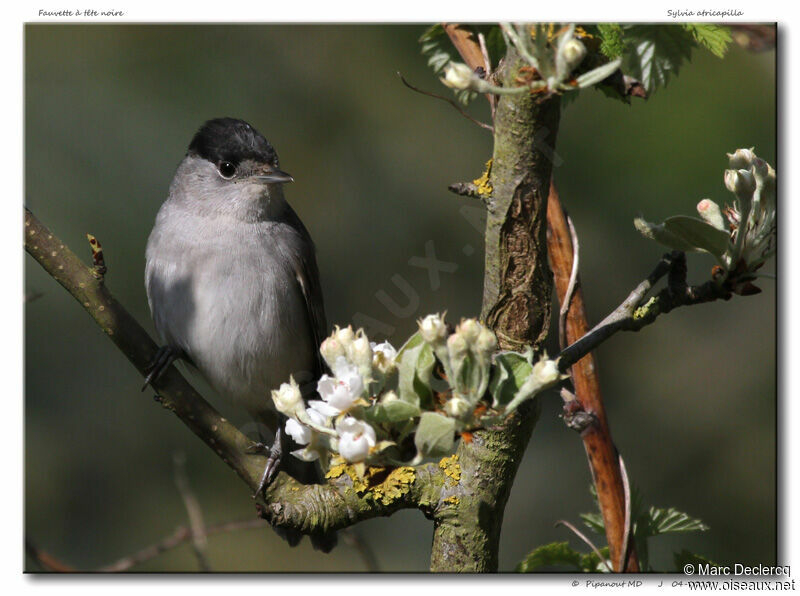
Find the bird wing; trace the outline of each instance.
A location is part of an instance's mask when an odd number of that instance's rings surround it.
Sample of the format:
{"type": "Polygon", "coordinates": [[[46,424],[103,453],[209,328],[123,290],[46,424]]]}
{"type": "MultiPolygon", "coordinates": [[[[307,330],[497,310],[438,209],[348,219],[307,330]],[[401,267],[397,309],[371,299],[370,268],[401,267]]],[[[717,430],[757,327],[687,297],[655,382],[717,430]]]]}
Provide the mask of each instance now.
{"type": "Polygon", "coordinates": [[[313,245],[309,239],[306,250],[304,250],[295,273],[304,298],[314,346],[317,365],[316,378],[326,369],[319,350],[321,342],[327,334],[327,325],[318,268],[315,257],[313,245]]]}

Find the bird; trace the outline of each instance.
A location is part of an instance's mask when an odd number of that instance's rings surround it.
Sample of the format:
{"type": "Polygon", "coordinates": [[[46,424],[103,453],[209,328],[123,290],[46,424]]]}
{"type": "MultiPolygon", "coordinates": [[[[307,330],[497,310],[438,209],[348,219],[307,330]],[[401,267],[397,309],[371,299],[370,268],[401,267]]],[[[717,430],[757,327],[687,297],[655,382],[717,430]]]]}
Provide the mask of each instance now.
{"type": "MultiPolygon", "coordinates": [[[[150,365],[144,387],[154,382],[177,358],[186,361],[203,375],[215,391],[277,434],[255,497],[275,475],[288,442],[281,417],[275,410],[270,393],[292,377],[299,383],[305,399],[313,395],[316,383],[325,368],[318,348],[328,329],[314,244],[305,226],[284,197],[284,184],[294,181],[292,176],[280,169],[278,155],[267,139],[246,121],[229,117],[207,120],[194,135],[170,185],[168,196],[159,210],[146,247],[145,286],[154,325],[164,343],[150,365]]],[[[317,482],[321,473],[310,464],[287,456],[284,467],[300,481],[317,482]]],[[[322,550],[331,550],[334,534],[312,536],[312,543],[322,550]]],[[[300,534],[286,537],[290,543],[299,541],[300,534]]],[[[255,452],[264,446],[257,442],[255,452]]]]}

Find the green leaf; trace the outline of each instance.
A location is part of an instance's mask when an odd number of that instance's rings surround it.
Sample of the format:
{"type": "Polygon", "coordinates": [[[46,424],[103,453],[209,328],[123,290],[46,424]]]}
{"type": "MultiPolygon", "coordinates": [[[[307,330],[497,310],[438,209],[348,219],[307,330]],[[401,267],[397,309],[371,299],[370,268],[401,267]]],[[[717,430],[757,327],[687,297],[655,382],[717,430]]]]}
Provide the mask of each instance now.
{"type": "Polygon", "coordinates": [[[681,573],[684,571],[684,567],[688,564],[692,564],[696,567],[701,564],[716,567],[717,565],[710,560],[700,555],[691,552],[686,549],[682,549],[681,551],[673,554],[674,572],[681,573]]]}
{"type": "Polygon", "coordinates": [[[681,237],[666,229],[665,224],[653,224],[644,220],[643,218],[638,217],[634,219],[634,225],[639,232],[645,237],[656,241],[670,248],[686,252],[690,252],[695,250],[694,246],[681,237]]]}
{"type": "Polygon", "coordinates": [[[434,412],[425,412],[421,415],[419,424],[415,434],[415,445],[418,451],[426,457],[436,457],[448,455],[452,452],[454,446],[455,420],[434,412]]]}
{"type": "Polygon", "coordinates": [[[580,516],[586,526],[599,535],[605,535],[603,516],[598,512],[593,512],[591,513],[582,513],[580,516]]]}
{"type": "Polygon", "coordinates": [[[489,390],[493,398],[493,408],[503,408],[513,399],[532,371],[532,366],[528,359],[525,355],[515,352],[502,352],[495,355],[492,376],[489,385],[489,390]]]}
{"type": "Polygon", "coordinates": [[[679,511],[673,508],[663,509],[651,507],[645,519],[637,522],[637,536],[649,537],[667,533],[672,533],[698,531],[704,531],[709,529],[700,519],[692,518],[685,513],[679,511]],[[640,529],[643,520],[645,522],[644,527],[640,529]]]}
{"type": "Polygon", "coordinates": [[[420,414],[419,408],[414,404],[401,399],[385,403],[378,403],[364,411],[365,418],[371,423],[389,423],[391,424],[412,419],[420,414]]]}
{"type": "Polygon", "coordinates": [[[693,38],[701,47],[703,47],[719,58],[723,58],[732,40],[732,36],[728,27],[714,24],[698,23],[682,23],[681,25],[693,38]]]}
{"type": "Polygon", "coordinates": [[[682,64],[691,58],[691,49],[697,44],[691,34],[679,25],[626,25],[624,29],[624,37],[629,49],[624,56],[623,72],[641,81],[648,93],[652,93],[656,88],[665,86],[672,75],[677,75],[682,64]]]}
{"type": "Polygon", "coordinates": [[[626,45],[623,29],[618,23],[600,23],[596,25],[600,43],[600,52],[611,60],[621,56],[625,53],[626,45]]]}
{"type": "Polygon", "coordinates": [[[519,573],[530,573],[538,570],[543,567],[564,566],[571,566],[577,570],[581,570],[581,559],[583,555],[569,546],[568,542],[556,542],[540,546],[531,552],[516,566],[515,571],[519,573]]]}
{"type": "Polygon", "coordinates": [[[418,332],[403,346],[396,360],[398,369],[398,394],[401,399],[424,409],[428,408],[432,402],[432,390],[430,386],[433,367],[435,363],[435,357],[431,346],[423,341],[418,332]]]}
{"type": "Polygon", "coordinates": [[[708,252],[719,258],[727,251],[730,235],[726,232],[718,229],[702,220],[687,216],[674,216],[666,219],[664,225],[667,231],[681,238],[694,247],[695,250],[708,252]]]}

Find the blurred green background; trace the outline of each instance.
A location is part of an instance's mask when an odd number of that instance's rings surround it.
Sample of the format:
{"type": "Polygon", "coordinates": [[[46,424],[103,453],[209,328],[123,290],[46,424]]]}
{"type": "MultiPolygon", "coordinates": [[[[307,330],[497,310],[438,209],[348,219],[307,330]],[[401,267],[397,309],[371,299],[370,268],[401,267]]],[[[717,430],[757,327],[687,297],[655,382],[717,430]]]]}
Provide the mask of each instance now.
{"type": "MultiPolygon", "coordinates": [[[[35,214],[88,262],[87,231],[101,240],[108,266],[107,285],[134,316],[152,331],[143,285],[144,248],[153,220],[194,131],[208,118],[228,115],[246,119],[270,139],[295,180],[286,195],[315,238],[330,324],[375,319],[396,347],[415,329],[415,318],[447,308],[450,321],[479,314],[482,284],[482,236],[458,211],[469,202],[447,192],[447,184],[477,178],[491,152],[491,137],[444,103],[410,92],[395,73],[426,89],[448,94],[427,68],[416,42],[424,25],[365,26],[27,25],[25,33],[25,201],[35,214]],[[409,265],[409,258],[422,255],[431,241],[439,259],[458,265],[432,289],[426,270],[409,265]],[[399,289],[405,281],[413,290],[411,300],[399,289]]],[[[601,380],[614,438],[646,503],[679,508],[711,525],[709,532],[651,541],[651,561],[657,569],[671,567],[671,551],[685,546],[719,563],[774,564],[776,560],[776,297],[774,280],[761,280],[761,295],[674,311],[638,334],[618,334],[599,350],[601,380]]],[[[152,543],[187,521],[173,475],[173,452],[186,453],[188,473],[208,524],[255,515],[246,486],[141,387],[141,378],[73,299],[26,256],[25,293],[42,295],[25,307],[25,528],[28,539],[72,565],[90,570],[152,543]]],[[[625,106],[589,89],[563,111],[555,179],[580,235],[582,280],[590,323],[603,318],[650,270],[663,251],[633,230],[632,219],[640,213],[652,221],[677,213],[692,214],[698,199],[731,200],[721,181],[728,151],[754,145],[759,156],[776,165],[775,53],[752,54],[734,46],[723,61],[699,50],[672,83],[649,99],[625,106]]],[[[553,540],[576,540],[553,523],[591,510],[590,477],[580,439],[559,420],[560,402],[555,393],[543,396],[543,411],[508,503],[501,540],[500,569],[509,571],[533,547],[553,540]]],[[[328,556],[313,552],[307,542],[293,550],[267,528],[210,538],[209,559],[219,571],[357,571],[365,568],[354,549],[344,544],[328,556]]],[[[427,570],[433,526],[419,512],[406,511],[357,526],[386,572],[427,570]]],[[[145,571],[197,570],[191,548],[185,545],[135,569],[145,571]]],[[[713,263],[703,256],[689,255],[691,279],[701,281],[713,263]]],[[[212,402],[240,424],[247,419],[206,391],[212,402]]],[[[482,99],[469,109],[478,117],[489,118],[482,99]]]]}

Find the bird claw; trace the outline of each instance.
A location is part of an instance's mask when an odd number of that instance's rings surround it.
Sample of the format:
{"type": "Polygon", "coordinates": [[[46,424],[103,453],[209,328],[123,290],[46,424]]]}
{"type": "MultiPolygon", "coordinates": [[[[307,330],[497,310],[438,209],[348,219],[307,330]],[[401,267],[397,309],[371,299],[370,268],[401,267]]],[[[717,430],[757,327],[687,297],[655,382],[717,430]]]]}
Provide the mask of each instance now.
{"type": "Polygon", "coordinates": [[[258,453],[267,455],[267,461],[258,486],[252,498],[256,498],[264,492],[265,487],[269,484],[276,474],[281,461],[283,451],[281,443],[282,441],[282,431],[279,427],[276,433],[273,445],[270,447],[263,443],[258,442],[254,443],[248,447],[247,452],[253,454],[258,453]]]}
{"type": "Polygon", "coordinates": [[[177,359],[181,357],[181,351],[170,346],[161,346],[151,361],[144,370],[147,374],[142,390],[143,391],[154,382],[157,381],[167,368],[177,359]]]}

